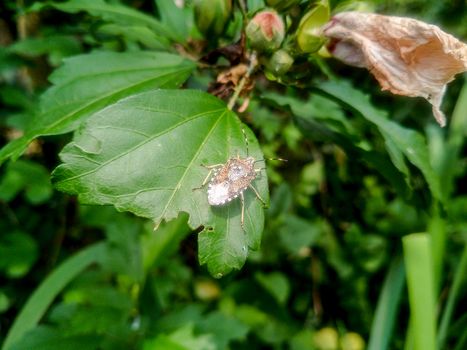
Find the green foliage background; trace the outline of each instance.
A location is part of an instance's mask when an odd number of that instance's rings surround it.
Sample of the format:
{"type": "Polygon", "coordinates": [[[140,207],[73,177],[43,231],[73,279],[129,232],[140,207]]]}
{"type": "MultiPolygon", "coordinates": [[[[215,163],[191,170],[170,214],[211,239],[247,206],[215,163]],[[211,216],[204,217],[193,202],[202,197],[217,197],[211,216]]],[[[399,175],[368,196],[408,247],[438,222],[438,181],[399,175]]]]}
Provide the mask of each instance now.
{"type": "MultiPolygon", "coordinates": [[[[367,71],[349,67],[317,54],[299,54],[293,50],[299,19],[317,4],[306,1],[266,1],[288,19],[289,29],[283,47],[294,52],[295,63],[285,75],[275,75],[268,64],[269,54],[262,54],[246,111],[230,110],[222,100],[207,93],[219,72],[230,67],[229,57],[206,63],[200,58],[240,39],[244,21],[266,6],[262,0],[234,1],[232,7],[211,8],[217,16],[195,17],[196,1],[188,1],[180,8],[172,0],[143,1],[72,0],[63,2],[8,0],[0,4],[0,268],[0,341],[4,349],[279,349],[306,350],[463,349],[467,347],[466,281],[467,271],[467,213],[465,137],[467,133],[467,84],[464,74],[449,85],[443,107],[450,121],[445,130],[436,125],[427,102],[384,94],[367,71]],[[287,163],[273,161],[257,162],[264,169],[253,183],[270,207],[264,210],[252,191],[245,191],[245,228],[240,227],[240,201],[218,208],[208,206],[205,189],[198,189],[209,171],[203,166],[222,163],[235,155],[287,159],[287,163]]],[[[402,1],[330,2],[330,10],[360,8],[381,13],[409,16],[433,23],[461,39],[467,38],[467,11],[464,1],[434,2],[402,1]]]]}

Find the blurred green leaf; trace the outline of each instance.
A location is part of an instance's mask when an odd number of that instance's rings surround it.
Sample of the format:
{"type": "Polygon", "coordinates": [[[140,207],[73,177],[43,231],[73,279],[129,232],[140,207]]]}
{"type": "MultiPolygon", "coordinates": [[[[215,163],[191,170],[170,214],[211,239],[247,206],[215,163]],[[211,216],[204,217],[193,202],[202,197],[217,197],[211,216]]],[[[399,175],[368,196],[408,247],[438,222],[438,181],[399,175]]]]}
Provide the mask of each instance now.
{"type": "Polygon", "coordinates": [[[150,49],[157,50],[163,50],[166,46],[166,38],[157,35],[150,29],[144,26],[139,26],[135,25],[131,26],[125,26],[117,24],[105,24],[98,27],[98,32],[102,34],[116,36],[120,37],[131,42],[138,42],[150,49]]]}
{"type": "Polygon", "coordinates": [[[216,346],[210,334],[198,335],[194,335],[194,326],[191,324],[183,327],[174,332],[169,335],[160,335],[155,339],[145,341],[143,348],[143,350],[210,350],[223,349],[216,346]]]}
{"type": "Polygon", "coordinates": [[[212,334],[215,347],[215,349],[227,349],[230,342],[234,340],[244,340],[249,330],[247,326],[235,318],[225,315],[220,312],[213,312],[196,325],[197,329],[204,333],[212,334]]]}
{"type": "Polygon", "coordinates": [[[279,237],[281,242],[285,249],[292,254],[299,255],[302,249],[314,244],[323,236],[323,226],[318,222],[312,222],[291,214],[284,217],[284,225],[280,228],[279,237]]]}
{"type": "Polygon", "coordinates": [[[339,104],[333,101],[328,98],[317,95],[311,96],[306,100],[295,97],[292,93],[288,94],[281,94],[274,92],[268,91],[261,94],[261,99],[274,106],[284,109],[284,107],[289,107],[291,112],[296,116],[304,118],[310,118],[325,123],[331,130],[338,131],[349,136],[357,135],[357,131],[348,120],[339,104]]]}
{"type": "Polygon", "coordinates": [[[262,133],[269,142],[273,141],[279,133],[282,125],[281,120],[277,114],[273,114],[269,109],[264,107],[257,100],[252,100],[250,103],[249,108],[253,113],[253,118],[252,122],[255,127],[261,130],[262,133]]]}
{"type": "Polygon", "coordinates": [[[292,205],[292,192],[290,186],[285,182],[284,182],[278,186],[273,194],[271,198],[270,207],[267,213],[269,219],[273,220],[279,218],[285,214],[289,211],[292,205]]]}
{"type": "Polygon", "coordinates": [[[388,153],[394,165],[407,177],[409,176],[407,168],[404,161],[403,155],[422,172],[428,184],[432,194],[437,199],[443,201],[440,185],[440,181],[433,169],[430,162],[428,149],[424,137],[419,133],[413,130],[403,127],[396,123],[388,119],[385,112],[377,109],[372,105],[368,97],[345,81],[326,81],[313,88],[316,91],[332,97],[370,122],[376,125],[385,140],[388,153]]]}
{"type": "Polygon", "coordinates": [[[314,335],[312,331],[305,329],[296,334],[291,338],[289,342],[290,346],[290,350],[316,350],[315,346],[313,345],[314,343],[314,335]]]}
{"type": "Polygon", "coordinates": [[[312,196],[318,192],[320,188],[323,184],[325,180],[325,171],[323,161],[319,159],[303,166],[300,175],[300,180],[297,185],[295,189],[296,202],[304,207],[310,207],[310,200],[312,196]]]}
{"type": "Polygon", "coordinates": [[[36,241],[29,235],[20,231],[14,231],[0,236],[0,270],[4,270],[7,275],[14,278],[21,277],[27,273],[38,258],[38,247],[36,241]]]}
{"type": "Polygon", "coordinates": [[[8,106],[16,107],[25,109],[30,110],[35,106],[35,99],[27,92],[23,89],[19,87],[10,85],[4,85],[0,87],[0,98],[1,102],[8,106]]]}
{"type": "Polygon", "coordinates": [[[6,347],[4,343],[3,350],[23,350],[27,349],[42,350],[61,350],[65,349],[70,350],[95,349],[98,348],[101,343],[101,337],[96,335],[89,334],[87,335],[69,336],[63,335],[60,331],[48,326],[39,326],[26,333],[26,336],[22,338],[12,346],[6,347]]]}
{"type": "Polygon", "coordinates": [[[262,273],[256,273],[255,278],[262,287],[271,294],[274,298],[279,304],[283,305],[287,302],[290,292],[290,285],[288,279],[282,273],[278,272],[273,272],[268,274],[262,273]]]}
{"type": "Polygon", "coordinates": [[[152,223],[147,226],[145,234],[142,238],[141,243],[143,258],[143,264],[146,272],[151,266],[159,264],[173,254],[179,249],[180,242],[191,232],[187,224],[187,215],[181,215],[176,219],[163,224],[154,232],[153,225],[152,223]]]}
{"type": "Polygon", "coordinates": [[[8,47],[8,50],[13,53],[29,57],[33,57],[48,54],[50,61],[53,65],[58,65],[64,57],[75,55],[81,52],[81,44],[75,37],[63,35],[52,35],[50,36],[35,38],[27,38],[16,42],[12,45],[8,47]]]}
{"type": "Polygon", "coordinates": [[[40,204],[46,201],[51,197],[53,189],[50,183],[49,174],[48,170],[41,165],[31,161],[19,160],[15,162],[9,163],[3,176],[0,181],[0,199],[8,202],[14,199],[20,191],[24,191],[26,199],[32,204],[40,204]]]}
{"type": "Polygon", "coordinates": [[[334,102],[326,98],[315,96],[307,101],[303,101],[291,96],[283,96],[268,93],[264,95],[264,99],[273,104],[282,108],[289,108],[293,114],[297,125],[305,136],[317,141],[331,142],[336,144],[343,148],[347,154],[349,158],[354,158],[362,160],[371,166],[390,182],[403,197],[407,197],[410,192],[409,183],[392,162],[390,157],[387,155],[372,149],[370,145],[364,141],[362,137],[346,118],[341,108],[334,102]]]}
{"type": "Polygon", "coordinates": [[[64,262],[47,277],[29,298],[6,335],[2,350],[10,350],[15,343],[23,339],[27,339],[26,334],[35,327],[57,295],[62,291],[65,286],[86,268],[102,259],[105,245],[100,242],[81,251],[64,262]]]}
{"type": "Polygon", "coordinates": [[[54,85],[41,96],[41,112],[32,119],[25,135],[12,141],[0,150],[0,163],[9,157],[16,158],[20,156],[28,144],[38,136],[62,134],[75,130],[87,117],[124,97],[143,91],[151,90],[157,88],[176,88],[186,80],[194,68],[192,63],[178,56],[164,53],[140,52],[115,53],[111,52],[100,52],[72,57],[65,60],[63,66],[55,71],[49,78],[54,85]]]}
{"type": "Polygon", "coordinates": [[[190,303],[178,309],[171,310],[172,312],[157,319],[155,326],[156,329],[161,332],[168,333],[172,332],[188,324],[197,324],[202,321],[203,315],[202,315],[204,307],[200,304],[190,303]]]}
{"type": "Polygon", "coordinates": [[[375,313],[373,318],[367,350],[385,350],[389,348],[391,339],[393,339],[394,327],[396,323],[400,300],[403,292],[405,272],[402,259],[396,258],[391,265],[386,277],[379,296],[375,313]]]}
{"type": "Polygon", "coordinates": [[[122,215],[118,215],[111,221],[106,223],[105,229],[108,242],[107,249],[107,253],[103,262],[105,268],[115,273],[122,275],[126,275],[127,284],[142,283],[144,279],[143,262],[141,249],[140,234],[143,229],[142,223],[133,217],[122,215]]]}
{"type": "Polygon", "coordinates": [[[10,307],[11,303],[11,301],[9,297],[1,290],[0,291],[0,313],[4,313],[10,307]]]}
{"type": "Polygon", "coordinates": [[[175,1],[154,1],[157,7],[162,24],[170,30],[171,34],[178,42],[183,43],[188,39],[189,29],[188,31],[189,25],[193,26],[192,18],[190,18],[190,9],[182,7],[178,7],[175,1]]]}
{"type": "Polygon", "coordinates": [[[282,323],[271,315],[253,306],[247,305],[240,305],[235,312],[235,315],[245,324],[252,328],[252,331],[267,344],[278,344],[291,337],[291,329],[289,328],[289,324],[282,323]]]}
{"type": "MultiPolygon", "coordinates": [[[[448,296],[445,308],[440,321],[438,333],[438,349],[443,349],[445,345],[447,339],[449,327],[452,322],[453,313],[455,309],[456,304],[460,295],[462,287],[465,284],[467,272],[467,243],[464,243],[464,249],[455,272],[453,284],[448,296]]],[[[461,341],[458,342],[459,346],[461,346],[461,341]]],[[[464,340],[465,342],[465,335],[464,340]]]]}
{"type": "Polygon", "coordinates": [[[132,8],[116,3],[108,3],[103,0],[70,0],[65,2],[57,2],[47,1],[42,3],[37,2],[31,6],[30,11],[40,11],[48,7],[52,7],[61,11],[71,13],[76,13],[84,11],[93,16],[99,17],[106,21],[123,25],[143,25],[153,30],[155,34],[177,40],[177,38],[171,30],[153,17],[132,8]]]}

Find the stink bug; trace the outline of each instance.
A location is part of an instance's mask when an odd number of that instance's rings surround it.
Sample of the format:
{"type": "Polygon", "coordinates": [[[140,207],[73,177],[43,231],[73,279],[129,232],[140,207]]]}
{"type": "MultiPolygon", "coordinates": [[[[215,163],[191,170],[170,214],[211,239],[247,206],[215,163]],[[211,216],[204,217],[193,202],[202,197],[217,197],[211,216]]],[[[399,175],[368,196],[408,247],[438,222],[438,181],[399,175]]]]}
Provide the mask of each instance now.
{"type": "Polygon", "coordinates": [[[213,206],[218,206],[226,204],[240,196],[241,202],[241,225],[244,229],[244,197],[243,193],[248,187],[252,189],[257,197],[265,207],[266,204],[257,191],[251,183],[262,169],[255,169],[254,165],[257,161],[252,157],[243,158],[238,155],[231,158],[224,164],[218,164],[204,167],[210,170],[201,187],[204,187],[208,182],[208,203],[213,206]]]}
{"type": "MultiPolygon", "coordinates": [[[[243,158],[238,156],[229,158],[225,164],[202,165],[210,170],[202,185],[198,188],[204,187],[208,182],[208,203],[213,206],[220,206],[226,204],[240,196],[241,202],[241,226],[244,230],[244,191],[249,187],[265,207],[267,205],[261,197],[259,193],[251,183],[264,168],[255,168],[255,164],[263,159],[257,160],[250,156],[243,158]]],[[[248,153],[248,142],[244,130],[242,130],[244,135],[248,153]]],[[[278,157],[277,160],[283,160],[278,157]]]]}

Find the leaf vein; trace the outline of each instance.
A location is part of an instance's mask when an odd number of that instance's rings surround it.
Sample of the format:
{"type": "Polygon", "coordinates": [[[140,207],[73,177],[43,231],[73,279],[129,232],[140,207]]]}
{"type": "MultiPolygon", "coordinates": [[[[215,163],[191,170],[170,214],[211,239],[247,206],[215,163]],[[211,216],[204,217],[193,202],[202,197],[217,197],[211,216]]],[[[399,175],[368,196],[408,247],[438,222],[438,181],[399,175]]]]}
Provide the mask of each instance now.
{"type": "MultiPolygon", "coordinates": [[[[211,129],[206,135],[192,159],[188,165],[185,171],[182,175],[176,186],[176,189],[180,187],[191,166],[195,160],[196,159],[198,158],[199,154],[203,148],[209,138],[209,137],[216,128],[218,124],[224,117],[227,114],[228,110],[226,109],[223,114],[219,117],[211,129]]],[[[171,203],[177,191],[178,190],[174,190],[172,194],[164,208],[161,214],[156,222],[159,222],[165,215],[170,203],[171,203]]]]}

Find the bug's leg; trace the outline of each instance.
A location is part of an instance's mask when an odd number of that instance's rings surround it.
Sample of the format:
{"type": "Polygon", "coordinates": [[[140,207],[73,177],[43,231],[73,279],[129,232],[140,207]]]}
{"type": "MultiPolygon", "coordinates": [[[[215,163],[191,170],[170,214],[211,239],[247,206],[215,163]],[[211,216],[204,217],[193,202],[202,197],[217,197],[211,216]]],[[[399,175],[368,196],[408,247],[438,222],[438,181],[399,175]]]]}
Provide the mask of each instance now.
{"type": "Polygon", "coordinates": [[[263,177],[262,176],[262,171],[266,171],[266,168],[257,168],[257,169],[255,168],[254,170],[257,175],[258,173],[259,178],[263,177]]]}
{"type": "Polygon", "coordinates": [[[202,184],[201,185],[201,186],[193,188],[192,191],[198,190],[203,188],[207,183],[210,178],[212,173],[214,169],[210,169],[210,170],[207,175],[202,184]]]}
{"type": "Polygon", "coordinates": [[[245,231],[244,226],[244,197],[243,192],[240,193],[241,203],[241,227],[243,231],[245,231]]]}
{"type": "Polygon", "coordinates": [[[208,169],[213,169],[218,168],[224,166],[224,164],[220,164],[208,165],[202,164],[200,165],[208,169]]]}
{"type": "Polygon", "coordinates": [[[264,207],[266,207],[266,203],[265,202],[262,198],[258,192],[253,186],[253,185],[250,184],[249,186],[254,192],[257,198],[260,200],[264,207]]]}

